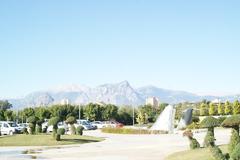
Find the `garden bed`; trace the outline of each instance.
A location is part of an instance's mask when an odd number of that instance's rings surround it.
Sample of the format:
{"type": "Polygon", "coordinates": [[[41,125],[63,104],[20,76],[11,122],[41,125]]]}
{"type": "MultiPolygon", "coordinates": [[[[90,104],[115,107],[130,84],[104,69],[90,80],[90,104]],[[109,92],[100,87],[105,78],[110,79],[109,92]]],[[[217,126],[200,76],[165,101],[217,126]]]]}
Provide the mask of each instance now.
{"type": "Polygon", "coordinates": [[[165,131],[153,131],[145,129],[141,129],[127,128],[102,128],[101,131],[105,133],[123,134],[167,134],[167,132],[165,131]]]}

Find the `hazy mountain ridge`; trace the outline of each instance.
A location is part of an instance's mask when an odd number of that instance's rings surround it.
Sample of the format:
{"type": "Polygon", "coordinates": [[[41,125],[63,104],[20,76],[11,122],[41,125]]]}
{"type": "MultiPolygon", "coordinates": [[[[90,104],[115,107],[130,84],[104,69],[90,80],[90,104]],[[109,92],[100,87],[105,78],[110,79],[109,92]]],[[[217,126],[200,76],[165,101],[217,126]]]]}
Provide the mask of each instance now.
{"type": "Polygon", "coordinates": [[[86,104],[92,102],[101,102],[110,103],[118,105],[139,105],[144,104],[147,97],[157,97],[161,102],[172,103],[176,103],[188,101],[193,102],[201,101],[203,99],[212,100],[216,99],[220,99],[223,101],[228,100],[232,101],[236,99],[240,99],[240,95],[226,96],[221,97],[215,96],[199,96],[195,94],[189,92],[181,91],[177,91],[159,88],[154,86],[147,86],[135,89],[131,87],[127,80],[119,83],[113,84],[106,84],[102,85],[92,88],[85,86],[72,85],[68,86],[59,87],[55,89],[51,89],[46,91],[29,93],[30,94],[23,98],[17,99],[7,99],[12,103],[15,108],[21,108],[30,106],[34,106],[54,104],[60,103],[64,99],[68,99],[70,103],[75,104],[86,104]]]}

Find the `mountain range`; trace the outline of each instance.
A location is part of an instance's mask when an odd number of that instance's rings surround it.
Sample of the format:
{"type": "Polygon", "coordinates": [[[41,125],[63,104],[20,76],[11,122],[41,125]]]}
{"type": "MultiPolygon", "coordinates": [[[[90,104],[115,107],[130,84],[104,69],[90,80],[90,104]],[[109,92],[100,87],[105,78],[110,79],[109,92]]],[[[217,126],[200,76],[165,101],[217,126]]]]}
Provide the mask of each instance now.
{"type": "Polygon", "coordinates": [[[98,86],[93,88],[85,86],[73,85],[60,87],[43,91],[39,91],[31,93],[26,96],[22,98],[14,99],[8,99],[9,103],[13,104],[13,109],[19,109],[24,107],[35,106],[56,104],[60,103],[65,100],[72,104],[86,104],[92,102],[100,102],[109,103],[117,105],[132,105],[136,106],[141,105],[145,103],[145,99],[149,97],[154,97],[158,98],[160,102],[172,103],[187,102],[185,101],[191,102],[195,102],[203,100],[203,99],[210,100],[220,99],[222,102],[227,100],[232,101],[236,99],[240,99],[240,95],[226,96],[218,97],[220,96],[200,96],[189,92],[164,89],[153,86],[147,86],[139,88],[134,88],[130,85],[128,81],[123,81],[123,82],[112,84],[106,84],[98,86]]]}

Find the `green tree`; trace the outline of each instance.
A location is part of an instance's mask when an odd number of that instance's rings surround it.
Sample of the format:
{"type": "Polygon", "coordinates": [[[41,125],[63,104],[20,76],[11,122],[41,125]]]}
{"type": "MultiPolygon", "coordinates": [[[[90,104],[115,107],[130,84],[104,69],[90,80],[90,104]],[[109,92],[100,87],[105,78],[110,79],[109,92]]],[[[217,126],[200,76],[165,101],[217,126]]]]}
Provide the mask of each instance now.
{"type": "Polygon", "coordinates": [[[4,116],[7,121],[9,121],[13,120],[13,111],[11,110],[7,110],[4,112],[4,116]]]}
{"type": "Polygon", "coordinates": [[[146,118],[147,116],[147,121],[150,122],[155,122],[156,119],[158,115],[157,110],[158,109],[150,105],[143,105],[145,106],[140,106],[139,108],[139,112],[143,113],[145,116],[146,118]]]}
{"type": "Polygon", "coordinates": [[[0,109],[0,121],[1,121],[5,120],[4,111],[5,110],[0,109]]]}
{"type": "Polygon", "coordinates": [[[24,116],[25,117],[29,117],[34,115],[35,113],[34,109],[30,107],[31,108],[24,108],[23,112],[24,116]]]}
{"type": "Polygon", "coordinates": [[[162,112],[166,107],[167,106],[170,104],[166,103],[160,103],[158,107],[157,108],[157,113],[159,116],[162,112]]]}
{"type": "Polygon", "coordinates": [[[233,113],[234,115],[239,114],[240,114],[240,104],[238,100],[236,100],[235,102],[234,100],[233,107],[233,113]]]}
{"type": "Polygon", "coordinates": [[[224,107],[225,108],[224,111],[226,115],[228,115],[232,114],[232,107],[229,101],[226,101],[224,107]]]}
{"type": "Polygon", "coordinates": [[[12,104],[10,103],[6,100],[2,101],[4,100],[0,100],[0,110],[4,110],[4,111],[9,109],[12,108],[12,104]]]}
{"type": "MultiPolygon", "coordinates": [[[[123,106],[119,108],[118,112],[117,121],[126,125],[132,125],[133,123],[133,107],[131,106],[123,106]]],[[[135,113],[134,111],[135,115],[134,117],[136,117],[136,111],[135,113]]]]}
{"type": "Polygon", "coordinates": [[[104,107],[103,116],[104,120],[116,119],[117,118],[118,108],[117,106],[110,104],[109,104],[104,107]]]}
{"type": "Polygon", "coordinates": [[[49,119],[51,115],[50,111],[45,107],[36,107],[35,110],[35,115],[40,119],[44,119],[42,120],[46,119],[49,119]]]}
{"type": "Polygon", "coordinates": [[[143,124],[149,123],[148,122],[148,118],[147,114],[142,111],[144,110],[140,110],[138,113],[137,117],[136,121],[137,119],[137,123],[142,125],[143,124]]]}
{"type": "Polygon", "coordinates": [[[208,109],[208,105],[205,103],[201,103],[200,108],[200,115],[203,116],[207,116],[209,114],[208,109]]]}
{"type": "Polygon", "coordinates": [[[86,105],[84,115],[86,119],[93,121],[101,119],[102,115],[101,110],[101,106],[97,104],[89,103],[90,104],[86,105]]]}
{"type": "Polygon", "coordinates": [[[69,116],[75,116],[75,117],[77,116],[76,111],[74,106],[70,105],[55,105],[50,108],[51,115],[55,117],[59,117],[61,121],[67,120],[65,119],[69,116]]]}
{"type": "Polygon", "coordinates": [[[218,114],[220,115],[224,115],[224,105],[221,104],[223,103],[219,103],[218,106],[218,114]]]}
{"type": "Polygon", "coordinates": [[[209,115],[216,115],[217,111],[215,105],[211,103],[210,102],[209,109],[209,115]]]}

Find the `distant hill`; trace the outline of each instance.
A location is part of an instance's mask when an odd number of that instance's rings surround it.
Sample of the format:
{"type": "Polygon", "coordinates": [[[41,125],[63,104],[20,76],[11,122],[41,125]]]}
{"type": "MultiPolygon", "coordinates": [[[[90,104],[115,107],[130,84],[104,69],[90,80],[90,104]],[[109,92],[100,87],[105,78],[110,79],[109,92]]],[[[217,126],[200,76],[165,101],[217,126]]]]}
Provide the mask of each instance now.
{"type": "Polygon", "coordinates": [[[145,99],[148,97],[157,97],[161,102],[172,103],[187,102],[185,101],[191,102],[195,102],[200,101],[204,99],[210,100],[219,99],[222,101],[240,99],[240,95],[226,96],[222,97],[212,96],[199,96],[195,94],[183,91],[179,91],[163,89],[153,86],[147,86],[135,89],[127,82],[129,81],[124,81],[119,83],[113,84],[106,84],[102,85],[92,88],[85,86],[72,85],[39,92],[41,91],[31,93],[24,98],[16,99],[8,99],[13,105],[14,109],[21,108],[29,106],[34,106],[54,104],[60,103],[64,99],[68,99],[70,103],[75,104],[86,104],[90,102],[102,102],[114,104],[119,105],[133,105],[137,106],[145,103],[145,99]]]}

